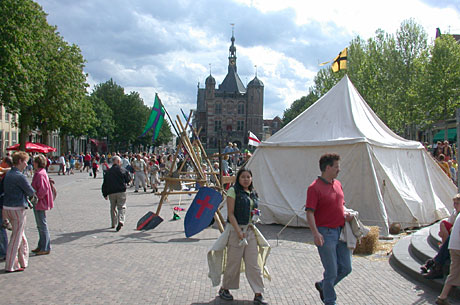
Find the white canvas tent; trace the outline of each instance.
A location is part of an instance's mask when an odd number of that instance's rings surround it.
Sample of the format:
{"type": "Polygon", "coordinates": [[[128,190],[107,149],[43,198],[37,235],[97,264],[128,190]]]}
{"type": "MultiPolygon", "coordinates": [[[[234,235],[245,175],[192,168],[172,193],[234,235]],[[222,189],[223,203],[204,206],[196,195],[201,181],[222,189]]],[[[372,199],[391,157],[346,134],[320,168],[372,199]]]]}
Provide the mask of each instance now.
{"type": "Polygon", "coordinates": [[[261,217],[262,223],[288,224],[294,226],[307,226],[304,209],[307,187],[320,175],[319,160],[321,155],[328,152],[338,153],[341,157],[339,179],[342,183],[347,207],[359,211],[361,220],[367,225],[379,225],[382,234],[388,234],[388,226],[394,222],[401,223],[403,228],[422,226],[448,216],[452,206],[452,198],[456,193],[456,187],[435,162],[420,143],[402,138],[390,130],[376,115],[360,95],[347,76],[346,76],[325,95],[286,126],[259,146],[247,165],[253,171],[253,181],[261,199],[260,208],[262,213],[261,217]]]}

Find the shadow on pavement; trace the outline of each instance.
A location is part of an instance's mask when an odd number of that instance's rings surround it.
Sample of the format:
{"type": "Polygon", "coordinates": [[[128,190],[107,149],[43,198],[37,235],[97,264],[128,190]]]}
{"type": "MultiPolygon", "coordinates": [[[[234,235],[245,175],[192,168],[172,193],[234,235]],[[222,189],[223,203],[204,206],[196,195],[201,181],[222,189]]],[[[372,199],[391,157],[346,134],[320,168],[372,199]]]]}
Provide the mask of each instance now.
{"type": "Polygon", "coordinates": [[[109,228],[106,228],[102,229],[97,229],[85,231],[74,232],[57,234],[56,235],[60,236],[51,241],[52,244],[62,244],[74,241],[83,237],[90,235],[97,234],[102,232],[106,232],[110,230],[109,228]]]}
{"type": "Polygon", "coordinates": [[[189,304],[192,305],[223,305],[232,304],[242,305],[253,304],[253,301],[251,300],[238,300],[228,301],[222,300],[217,296],[216,295],[215,299],[209,302],[196,302],[189,304]]]}
{"type": "Polygon", "coordinates": [[[313,241],[313,238],[311,232],[308,228],[302,227],[286,227],[283,231],[284,225],[272,224],[266,225],[258,224],[257,227],[261,232],[267,240],[278,240],[276,239],[287,241],[300,242],[304,243],[313,241]]]}

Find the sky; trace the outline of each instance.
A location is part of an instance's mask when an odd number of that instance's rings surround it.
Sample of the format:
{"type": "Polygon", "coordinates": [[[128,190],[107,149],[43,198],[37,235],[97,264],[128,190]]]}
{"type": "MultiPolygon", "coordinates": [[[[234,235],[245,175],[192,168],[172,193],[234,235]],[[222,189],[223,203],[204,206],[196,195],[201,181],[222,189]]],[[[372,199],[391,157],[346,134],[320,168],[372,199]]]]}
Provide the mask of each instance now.
{"type": "Polygon", "coordinates": [[[91,91],[94,86],[112,79],[125,89],[125,93],[138,91],[145,104],[152,106],[156,92],[173,118],[183,109],[187,114],[191,109],[196,109],[197,87],[203,88],[206,77],[211,73],[219,86],[227,72],[232,23],[235,39],[238,74],[245,85],[256,76],[264,83],[264,119],[282,117],[284,111],[296,100],[307,94],[319,69],[319,63],[332,59],[357,36],[367,39],[375,36],[376,30],[380,29],[394,35],[403,21],[412,19],[424,28],[430,44],[434,38],[437,26],[444,33],[460,34],[460,0],[389,0],[382,2],[366,0],[347,1],[327,0],[316,1],[308,0],[149,0],[37,0],[48,15],[48,23],[56,26],[65,40],[79,46],[86,61],[85,71],[91,91]]]}

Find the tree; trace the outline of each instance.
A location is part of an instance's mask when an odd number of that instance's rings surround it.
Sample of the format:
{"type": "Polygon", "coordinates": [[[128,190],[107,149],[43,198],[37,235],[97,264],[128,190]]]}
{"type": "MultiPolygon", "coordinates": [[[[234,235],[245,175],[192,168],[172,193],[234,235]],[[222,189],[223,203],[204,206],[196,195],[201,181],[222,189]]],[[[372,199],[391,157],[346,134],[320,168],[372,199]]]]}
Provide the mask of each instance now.
{"type": "MultiPolygon", "coordinates": [[[[113,133],[112,142],[116,150],[124,150],[128,149],[133,145],[137,146],[140,145],[146,146],[151,145],[152,132],[147,133],[144,137],[139,138],[151,112],[151,108],[145,105],[138,92],[132,92],[125,94],[123,88],[110,79],[106,82],[95,86],[91,96],[96,99],[105,103],[112,113],[112,118],[115,132],[113,133]]],[[[160,135],[156,142],[156,144],[159,139],[160,143],[168,142],[172,135],[170,131],[163,130],[164,127],[169,129],[169,125],[165,123],[160,131],[160,135]]]]}
{"type": "MultiPolygon", "coordinates": [[[[424,72],[424,81],[420,88],[423,93],[422,100],[427,106],[427,112],[430,120],[426,123],[430,124],[436,121],[445,121],[452,117],[460,104],[460,46],[451,35],[443,35],[436,39],[434,44],[430,49],[430,56],[424,72]]],[[[447,125],[446,123],[445,134],[445,139],[447,139],[447,125]]]]}
{"type": "Polygon", "coordinates": [[[396,69],[393,78],[399,82],[396,96],[402,114],[401,118],[405,128],[404,132],[405,138],[416,140],[416,127],[424,118],[424,107],[418,102],[420,101],[418,89],[421,76],[422,66],[424,55],[427,49],[427,35],[423,28],[411,19],[403,22],[396,34],[396,49],[398,56],[395,63],[396,69]]]}
{"type": "Polygon", "coordinates": [[[89,95],[91,96],[87,96],[87,100],[90,102],[95,113],[96,121],[94,125],[92,125],[88,133],[89,133],[90,137],[99,138],[104,137],[111,138],[115,129],[115,125],[113,119],[113,112],[107,105],[104,100],[101,99],[94,95],[89,95]]]}
{"type": "Polygon", "coordinates": [[[47,40],[47,34],[49,33],[50,27],[47,23],[45,14],[38,4],[30,0],[12,0],[8,1],[0,1],[0,9],[2,16],[2,21],[0,24],[0,101],[9,113],[19,114],[18,124],[21,130],[20,137],[21,148],[24,149],[26,139],[29,131],[33,123],[32,113],[28,109],[33,105],[44,95],[44,85],[46,72],[41,60],[41,50],[47,40]]]}
{"type": "MultiPolygon", "coordinates": [[[[412,20],[403,21],[396,35],[387,34],[382,30],[377,30],[375,36],[364,42],[359,36],[352,40],[348,49],[347,70],[333,73],[330,67],[321,69],[314,78],[314,87],[310,89],[309,95],[313,92],[318,99],[335,85],[346,73],[363,97],[378,116],[393,130],[397,133],[412,139],[416,139],[416,129],[426,125],[426,115],[428,111],[433,111],[427,102],[423,102],[422,87],[428,87],[423,81],[423,74],[427,61],[427,49],[426,34],[422,27],[418,25],[412,20]]],[[[288,120],[293,118],[306,108],[301,107],[303,103],[301,98],[285,111],[285,116],[288,120]]]]}
{"type": "Polygon", "coordinates": [[[58,129],[70,121],[74,110],[91,111],[89,107],[80,107],[86,93],[86,76],[83,72],[84,60],[79,49],[76,45],[70,45],[57,33],[56,28],[49,25],[46,20],[46,15],[40,6],[31,0],[0,1],[0,10],[2,14],[2,23],[0,23],[0,101],[9,113],[19,114],[18,123],[20,130],[20,139],[21,149],[25,149],[25,143],[32,128],[40,127],[45,142],[49,131],[58,129]]]}
{"type": "Polygon", "coordinates": [[[88,132],[90,125],[94,123],[94,114],[91,105],[87,104],[86,97],[86,76],[83,72],[84,62],[80,49],[75,45],[68,45],[54,30],[50,35],[48,42],[48,50],[42,55],[45,60],[44,65],[47,71],[45,85],[44,83],[45,93],[36,104],[32,106],[30,110],[34,117],[35,125],[40,128],[45,142],[49,132],[60,129],[62,138],[66,136],[68,132],[75,134],[81,133],[78,128],[88,132]],[[79,125],[74,124],[79,121],[79,125]]]}

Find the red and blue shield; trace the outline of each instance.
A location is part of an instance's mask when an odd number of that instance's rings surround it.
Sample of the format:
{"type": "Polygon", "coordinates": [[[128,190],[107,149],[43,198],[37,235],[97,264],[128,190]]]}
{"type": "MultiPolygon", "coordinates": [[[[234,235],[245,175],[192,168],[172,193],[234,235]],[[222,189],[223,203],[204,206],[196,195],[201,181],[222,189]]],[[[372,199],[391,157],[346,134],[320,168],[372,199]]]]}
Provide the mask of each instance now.
{"type": "Polygon", "coordinates": [[[207,187],[203,187],[199,189],[199,190],[186,214],[184,222],[185,233],[186,237],[190,237],[200,232],[204,229],[209,226],[214,215],[219,205],[222,201],[222,197],[221,194],[213,189],[207,187]]]}

